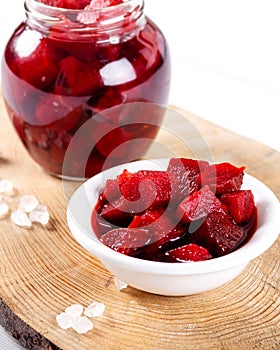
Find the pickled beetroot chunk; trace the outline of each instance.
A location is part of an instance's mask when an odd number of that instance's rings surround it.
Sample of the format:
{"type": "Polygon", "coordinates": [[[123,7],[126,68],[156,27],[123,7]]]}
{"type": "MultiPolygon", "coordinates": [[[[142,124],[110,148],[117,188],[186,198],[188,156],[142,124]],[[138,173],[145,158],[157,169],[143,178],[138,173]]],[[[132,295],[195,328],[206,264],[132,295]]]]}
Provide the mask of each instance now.
{"type": "Polygon", "coordinates": [[[206,248],[190,243],[190,244],[176,248],[166,252],[165,256],[168,262],[186,262],[195,261],[193,262],[208,260],[212,258],[211,254],[209,252],[206,248]]]}
{"type": "Polygon", "coordinates": [[[206,161],[196,160],[185,158],[171,158],[168,165],[167,172],[176,176],[177,180],[178,186],[181,192],[183,198],[188,195],[189,195],[198,190],[199,186],[198,179],[199,174],[206,168],[208,167],[209,163],[206,161]]]}
{"type": "Polygon", "coordinates": [[[147,230],[134,228],[135,229],[129,228],[117,228],[119,229],[114,229],[104,234],[100,239],[101,242],[116,251],[123,254],[128,255],[136,255],[140,251],[150,242],[152,235],[147,230]]]}
{"type": "Polygon", "coordinates": [[[131,175],[133,174],[126,169],[119,175],[118,175],[116,179],[110,179],[106,180],[106,182],[105,186],[102,191],[101,194],[102,201],[107,202],[111,202],[121,197],[123,195],[120,191],[121,186],[128,180],[131,175]]]}
{"type": "Polygon", "coordinates": [[[177,211],[177,217],[181,219],[182,222],[189,223],[193,221],[201,219],[205,217],[214,210],[218,211],[220,210],[224,210],[223,206],[219,199],[215,196],[208,186],[204,186],[201,190],[195,192],[191,195],[183,200],[179,205],[177,211]]]}
{"type": "Polygon", "coordinates": [[[159,220],[159,218],[163,216],[165,211],[165,209],[163,208],[159,208],[154,210],[149,210],[145,211],[142,215],[135,215],[132,221],[129,226],[129,228],[137,228],[150,225],[149,226],[159,220]]]}
{"type": "Polygon", "coordinates": [[[47,95],[43,95],[36,105],[34,113],[36,117],[37,123],[40,126],[48,125],[50,129],[58,133],[61,133],[61,130],[68,132],[75,128],[79,120],[83,114],[83,110],[79,105],[76,109],[75,107],[70,105],[65,96],[55,95],[54,96],[45,94],[47,95]],[[49,125],[53,123],[55,123],[51,126],[49,125]]]}
{"type": "Polygon", "coordinates": [[[113,179],[108,179],[106,182],[106,184],[101,194],[103,200],[110,201],[108,202],[113,201],[118,198],[120,197],[121,193],[120,194],[119,184],[117,180],[113,179]]]}
{"type": "Polygon", "coordinates": [[[107,221],[111,223],[115,223],[119,225],[120,226],[124,226],[131,218],[131,212],[130,214],[131,209],[126,200],[122,197],[113,202],[110,202],[103,205],[99,213],[100,216],[107,221]]]}
{"type": "Polygon", "coordinates": [[[204,246],[214,257],[222,256],[231,252],[239,245],[241,244],[246,237],[243,229],[235,225],[232,221],[228,213],[222,210],[212,210],[208,215],[197,230],[192,233],[191,241],[196,244],[204,246]]]}
{"type": "Polygon", "coordinates": [[[176,200],[178,195],[178,188],[176,185],[176,179],[165,172],[159,171],[155,171],[143,170],[130,175],[125,183],[122,184],[120,188],[122,194],[127,200],[131,201],[135,201],[139,200],[142,196],[146,196],[150,199],[152,193],[154,198],[153,201],[147,208],[153,207],[166,206],[172,201],[176,200]]]}
{"type": "Polygon", "coordinates": [[[145,250],[142,254],[142,258],[153,260],[160,260],[163,249],[167,249],[166,246],[171,246],[176,242],[184,235],[186,231],[186,227],[175,221],[172,215],[167,212],[164,208],[159,208],[154,210],[148,210],[141,215],[136,215],[128,227],[131,228],[141,228],[149,230],[152,234],[152,238],[149,246],[147,246],[145,250]]]}
{"type": "Polygon", "coordinates": [[[199,176],[200,185],[203,186],[207,185],[217,193],[215,194],[219,194],[227,192],[240,190],[243,180],[244,173],[245,167],[241,167],[239,168],[229,163],[220,163],[218,164],[214,164],[206,168],[199,176]]]}
{"type": "MultiPolygon", "coordinates": [[[[113,222],[118,221],[122,227],[122,221],[126,221],[127,216],[132,215],[139,215],[149,209],[157,205],[157,196],[154,185],[148,180],[144,179],[139,186],[141,195],[134,197],[130,197],[128,200],[124,195],[117,199],[104,204],[100,213],[101,216],[111,222],[113,222]]],[[[131,181],[130,184],[134,184],[131,181]]]]}
{"type": "Polygon", "coordinates": [[[227,207],[231,216],[236,223],[239,224],[243,223],[247,221],[252,217],[254,210],[255,205],[254,202],[254,198],[253,194],[251,190],[242,190],[238,191],[226,193],[221,196],[221,202],[225,204],[227,207]]]}
{"type": "Polygon", "coordinates": [[[99,73],[99,65],[97,61],[93,60],[86,62],[80,60],[72,56],[68,56],[61,61],[59,65],[60,67],[60,71],[59,80],[57,84],[57,88],[59,87],[60,92],[64,92],[69,95],[77,96],[92,95],[98,88],[102,87],[101,77],[99,73]]]}
{"type": "Polygon", "coordinates": [[[13,57],[14,62],[11,62],[14,72],[22,79],[30,84],[35,87],[42,90],[50,88],[53,86],[59,73],[59,62],[65,55],[64,53],[49,45],[47,39],[43,38],[39,41],[37,41],[37,45],[34,45],[33,50],[28,57],[13,57]]]}
{"type": "Polygon", "coordinates": [[[175,224],[170,216],[168,219],[166,216],[165,220],[160,220],[153,225],[154,229],[153,234],[153,242],[146,249],[144,255],[142,252],[142,256],[146,259],[152,260],[161,261],[163,255],[165,251],[174,247],[178,245],[182,240],[184,243],[187,233],[186,227],[180,223],[175,226],[175,224]],[[163,228],[164,222],[168,224],[163,228]]]}

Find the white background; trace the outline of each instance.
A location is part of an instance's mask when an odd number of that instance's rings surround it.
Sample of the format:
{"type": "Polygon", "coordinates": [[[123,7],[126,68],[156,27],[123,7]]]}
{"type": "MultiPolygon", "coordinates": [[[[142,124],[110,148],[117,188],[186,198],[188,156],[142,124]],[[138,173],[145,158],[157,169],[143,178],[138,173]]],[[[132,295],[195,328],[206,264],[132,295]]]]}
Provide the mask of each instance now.
{"type": "MultiPolygon", "coordinates": [[[[279,125],[280,113],[280,4],[279,0],[176,0],[169,1],[155,0],[146,0],[146,12],[159,26],[166,35],[171,50],[173,67],[173,75],[170,102],[208,120],[266,144],[280,151],[279,125]]],[[[24,16],[23,0],[9,0],[4,2],[0,14],[0,55],[2,55],[5,45],[13,30],[24,16]]],[[[11,345],[7,345],[4,334],[0,333],[0,350],[7,350],[17,349],[11,345]]]]}

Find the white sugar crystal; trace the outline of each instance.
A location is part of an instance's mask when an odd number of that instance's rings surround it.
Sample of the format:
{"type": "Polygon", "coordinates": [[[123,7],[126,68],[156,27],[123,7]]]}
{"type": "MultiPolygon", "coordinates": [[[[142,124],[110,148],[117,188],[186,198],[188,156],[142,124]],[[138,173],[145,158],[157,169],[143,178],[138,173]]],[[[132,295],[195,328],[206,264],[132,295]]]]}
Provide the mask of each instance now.
{"type": "Polygon", "coordinates": [[[70,306],[65,309],[65,313],[74,318],[79,317],[82,315],[84,308],[82,305],[78,304],[74,304],[70,306]]]}
{"type": "Polygon", "coordinates": [[[42,205],[38,205],[35,209],[30,212],[29,217],[32,222],[36,222],[42,224],[42,225],[46,225],[49,221],[50,216],[46,206],[42,205]]]}
{"type": "Polygon", "coordinates": [[[128,284],[124,283],[126,282],[121,281],[115,277],[114,278],[114,283],[118,290],[120,291],[128,287],[128,284]]]}
{"type": "Polygon", "coordinates": [[[58,324],[61,328],[65,330],[71,328],[73,326],[75,319],[69,315],[65,312],[62,313],[56,316],[56,320],[58,324]]]}
{"type": "Polygon", "coordinates": [[[8,214],[9,210],[9,208],[8,204],[1,200],[1,197],[0,200],[0,218],[6,216],[8,214]]]}
{"type": "Polygon", "coordinates": [[[82,314],[83,313],[83,309],[84,309],[82,305],[78,304],[74,304],[70,306],[65,309],[65,313],[74,318],[80,317],[82,314]]]}
{"type": "Polygon", "coordinates": [[[93,302],[85,309],[84,314],[88,317],[98,317],[102,315],[104,313],[105,309],[105,305],[102,303],[97,302],[93,302]]]}
{"type": "Polygon", "coordinates": [[[82,317],[77,317],[74,322],[72,326],[72,327],[77,333],[82,334],[83,334],[93,329],[93,323],[85,316],[80,316],[82,317]]]}
{"type": "Polygon", "coordinates": [[[27,215],[22,208],[20,208],[15,211],[13,211],[11,215],[11,219],[17,226],[24,227],[30,227],[32,226],[32,222],[31,221],[27,215]]]}
{"type": "Polygon", "coordinates": [[[20,198],[20,208],[22,208],[25,212],[29,213],[35,209],[39,204],[39,202],[37,198],[31,195],[26,195],[21,197],[20,198]]]}
{"type": "Polygon", "coordinates": [[[5,179],[1,179],[0,182],[0,193],[5,193],[12,192],[13,190],[13,185],[12,181],[5,179]]]}

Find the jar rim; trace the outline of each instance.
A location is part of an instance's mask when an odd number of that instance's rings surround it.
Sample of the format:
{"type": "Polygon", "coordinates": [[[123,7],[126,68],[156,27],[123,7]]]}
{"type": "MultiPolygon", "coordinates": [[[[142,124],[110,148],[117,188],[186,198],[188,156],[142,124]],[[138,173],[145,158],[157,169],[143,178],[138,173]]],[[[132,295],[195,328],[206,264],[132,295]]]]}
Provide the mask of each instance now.
{"type": "Polygon", "coordinates": [[[73,35],[75,33],[86,40],[92,39],[93,37],[101,43],[106,42],[111,38],[115,38],[125,35],[126,38],[133,36],[136,31],[145,24],[144,7],[144,0],[127,0],[120,4],[99,9],[66,9],[47,5],[36,0],[25,0],[24,4],[26,15],[29,25],[35,28],[42,33],[47,34],[50,27],[56,26],[56,35],[63,36],[63,32],[68,33],[70,30],[73,35]]]}
{"type": "Polygon", "coordinates": [[[51,14],[52,12],[69,13],[77,14],[81,12],[100,12],[104,13],[128,7],[144,6],[144,0],[126,0],[122,3],[110,6],[100,8],[100,7],[93,8],[87,9],[88,8],[80,9],[71,9],[59,7],[48,5],[37,0],[25,0],[24,5],[26,10],[27,9],[31,9],[41,11],[39,10],[45,11],[51,14]]]}

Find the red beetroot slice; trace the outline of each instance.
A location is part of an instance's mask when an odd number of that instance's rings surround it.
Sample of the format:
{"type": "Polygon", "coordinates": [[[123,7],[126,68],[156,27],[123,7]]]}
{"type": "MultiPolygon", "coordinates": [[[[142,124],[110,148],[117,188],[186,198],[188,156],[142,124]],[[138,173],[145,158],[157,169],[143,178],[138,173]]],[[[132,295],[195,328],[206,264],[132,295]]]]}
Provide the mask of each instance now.
{"type": "Polygon", "coordinates": [[[129,179],[132,174],[126,169],[119,175],[118,175],[116,179],[108,179],[103,190],[102,195],[103,200],[112,201],[116,199],[121,197],[122,195],[120,191],[120,187],[129,179]]]}
{"type": "Polygon", "coordinates": [[[101,193],[101,199],[104,203],[104,201],[113,202],[118,199],[122,196],[122,193],[120,192],[120,188],[123,183],[127,181],[131,174],[126,168],[120,175],[118,175],[116,179],[110,179],[106,180],[106,184],[101,193]]]}
{"type": "Polygon", "coordinates": [[[76,107],[70,105],[68,100],[64,96],[49,94],[44,94],[39,100],[36,106],[35,113],[36,118],[40,125],[45,126],[53,123],[53,128],[60,132],[61,127],[65,127],[63,129],[68,131],[75,127],[80,117],[83,113],[82,107],[76,107]]]}
{"type": "Polygon", "coordinates": [[[206,161],[196,160],[185,158],[171,158],[168,165],[167,172],[170,174],[175,174],[177,178],[179,188],[182,194],[182,198],[187,196],[198,190],[199,186],[198,179],[199,174],[206,168],[208,167],[209,163],[206,161]]]}
{"type": "Polygon", "coordinates": [[[72,139],[72,135],[70,135],[66,133],[61,133],[53,142],[51,146],[50,155],[50,157],[53,163],[62,164],[63,164],[65,153],[72,139]]]}
{"type": "Polygon", "coordinates": [[[49,134],[49,130],[41,126],[40,126],[25,124],[24,132],[25,134],[25,139],[28,144],[31,143],[43,149],[48,149],[50,146],[52,140],[50,139],[49,134]]]}
{"type": "Polygon", "coordinates": [[[106,158],[108,157],[112,157],[115,159],[123,159],[123,162],[125,162],[125,157],[128,152],[129,148],[127,142],[131,141],[131,135],[122,128],[112,125],[111,127],[103,121],[103,124],[100,124],[96,130],[94,130],[93,135],[94,142],[96,143],[96,148],[101,155],[106,158]],[[105,135],[104,136],[100,138],[101,135],[105,135]],[[106,131],[109,129],[111,131],[106,131]]]}
{"type": "Polygon", "coordinates": [[[145,226],[150,225],[155,222],[164,214],[165,210],[164,208],[160,208],[153,210],[149,210],[145,211],[142,215],[135,215],[132,221],[129,226],[129,228],[137,228],[145,226]]]}
{"type": "Polygon", "coordinates": [[[116,61],[120,59],[122,54],[122,45],[117,43],[113,45],[106,45],[98,47],[98,56],[101,62],[111,62],[116,61]]]}
{"type": "Polygon", "coordinates": [[[152,237],[151,233],[147,230],[135,228],[134,229],[130,228],[117,228],[119,229],[114,229],[108,232],[101,236],[100,241],[107,246],[116,251],[123,254],[128,255],[135,255],[140,251],[147,245],[148,245],[152,237]]]}
{"type": "Polygon", "coordinates": [[[86,96],[92,95],[96,90],[102,86],[101,78],[99,73],[97,61],[90,61],[88,62],[82,61],[72,56],[68,56],[60,62],[60,67],[61,71],[60,76],[57,82],[57,86],[61,88],[64,87],[66,92],[68,90],[69,93],[76,96],[86,96]]]}
{"type": "Polygon", "coordinates": [[[167,212],[165,208],[160,208],[153,210],[148,210],[141,215],[135,216],[131,223],[130,222],[129,228],[141,228],[149,230],[152,234],[152,239],[149,245],[145,249],[143,253],[143,258],[150,260],[159,260],[163,249],[166,249],[166,244],[176,241],[182,237],[186,231],[186,227],[173,221],[173,217],[171,216],[171,212],[167,212]]]}
{"type": "Polygon", "coordinates": [[[165,208],[158,208],[158,209],[146,211],[145,213],[140,216],[135,216],[131,223],[129,227],[137,227],[148,228],[153,234],[153,243],[151,249],[156,250],[153,248],[161,249],[164,244],[170,241],[173,241],[181,237],[186,230],[185,226],[181,225],[174,221],[170,211],[165,210],[165,208]]]}
{"type": "Polygon", "coordinates": [[[129,172],[126,168],[121,174],[117,176],[117,180],[120,187],[126,182],[130,179],[129,178],[133,176],[133,173],[129,172]]]}
{"type": "Polygon", "coordinates": [[[83,27],[82,23],[74,22],[67,18],[62,18],[59,22],[52,25],[49,30],[49,34],[48,38],[49,42],[52,46],[79,59],[86,61],[91,60],[96,58],[97,49],[96,46],[96,42],[92,40],[81,40],[81,36],[78,31],[83,27]],[[66,29],[69,28],[69,30],[66,29]]]}
{"type": "Polygon", "coordinates": [[[191,195],[183,200],[179,205],[177,211],[177,216],[181,221],[185,223],[189,223],[193,221],[201,219],[207,216],[211,211],[223,209],[223,206],[221,202],[213,193],[207,185],[200,190],[195,192],[191,195]]]}
{"type": "Polygon", "coordinates": [[[127,206],[127,201],[122,197],[114,201],[115,202],[110,202],[103,205],[100,212],[101,217],[109,222],[118,224],[120,226],[124,226],[124,222],[125,224],[130,218],[131,220],[131,215],[129,211],[130,209],[128,205],[127,206]]]}
{"type": "Polygon", "coordinates": [[[116,179],[108,179],[106,182],[105,186],[101,194],[102,201],[108,201],[110,202],[115,200],[121,196],[121,195],[118,182],[116,179]]]}
{"type": "Polygon", "coordinates": [[[153,243],[146,249],[149,251],[150,255],[159,253],[161,250],[165,249],[167,244],[171,244],[179,239],[185,234],[186,230],[185,226],[181,225],[180,223],[176,225],[171,220],[166,217],[161,220],[155,223],[153,231],[153,243]]]}
{"type": "Polygon", "coordinates": [[[253,194],[251,190],[242,190],[238,191],[225,193],[221,196],[221,202],[227,206],[228,210],[234,221],[238,224],[244,223],[252,217],[255,205],[254,198],[253,194]]]}
{"type": "Polygon", "coordinates": [[[166,206],[168,205],[170,201],[178,200],[178,186],[176,186],[176,181],[175,177],[170,176],[167,172],[162,171],[142,170],[130,175],[126,182],[122,184],[120,188],[122,193],[125,198],[131,201],[138,201],[141,197],[146,195],[146,190],[150,190],[154,196],[154,200],[152,204],[153,207],[166,206]],[[142,185],[145,183],[145,186],[142,185]]]}
{"type": "Polygon", "coordinates": [[[92,109],[93,113],[100,114],[101,112],[102,121],[106,119],[111,122],[114,126],[118,126],[120,121],[119,119],[123,108],[123,105],[126,100],[124,96],[119,92],[119,90],[111,87],[107,87],[99,91],[99,95],[95,95],[90,98],[88,102],[92,109]]]}
{"type": "Polygon", "coordinates": [[[168,262],[192,262],[190,261],[196,262],[201,261],[208,260],[212,258],[212,256],[207,249],[201,246],[194,244],[191,243],[186,245],[170,250],[165,253],[165,257],[168,262]]]}
{"type": "Polygon", "coordinates": [[[59,64],[60,60],[65,56],[61,51],[54,48],[48,43],[47,39],[43,38],[36,47],[34,51],[25,58],[21,58],[18,66],[19,74],[21,78],[37,88],[42,89],[42,90],[46,88],[51,84],[54,83],[59,73],[59,64]]]}
{"type": "Polygon", "coordinates": [[[196,244],[201,245],[208,249],[211,254],[216,257],[221,256],[227,254],[231,252],[244,240],[245,236],[244,231],[233,223],[228,213],[222,210],[213,210],[205,219],[201,225],[196,231],[192,233],[191,241],[196,244]]]}
{"type": "Polygon", "coordinates": [[[80,124],[87,116],[82,106],[77,106],[79,107],[74,108],[64,117],[60,119],[53,122],[49,127],[53,130],[58,133],[69,132],[72,134],[79,129],[80,124]]]}
{"type": "MultiPolygon", "coordinates": [[[[154,193],[154,187],[152,183],[144,179],[140,184],[141,196],[138,200],[131,201],[122,196],[114,200],[104,204],[101,209],[100,214],[102,217],[110,222],[120,222],[122,227],[122,223],[127,221],[128,218],[131,218],[131,215],[139,215],[147,210],[151,207],[155,200],[154,193]]],[[[116,189],[112,190],[115,191],[116,189]]]]}
{"type": "Polygon", "coordinates": [[[243,180],[244,173],[245,167],[243,166],[239,168],[229,163],[218,163],[220,164],[215,164],[208,167],[199,175],[199,180],[201,187],[208,185],[212,190],[216,192],[216,194],[221,194],[227,192],[240,190],[243,180]]]}

